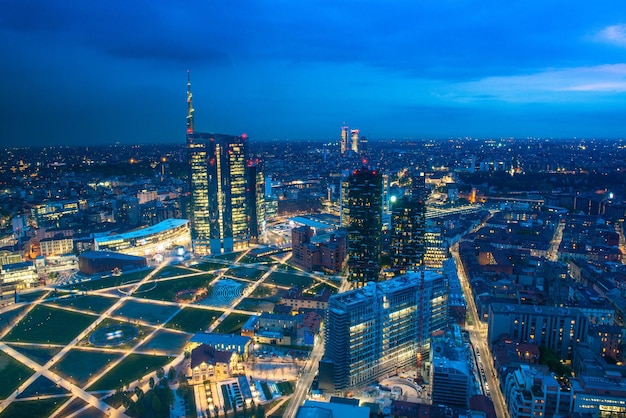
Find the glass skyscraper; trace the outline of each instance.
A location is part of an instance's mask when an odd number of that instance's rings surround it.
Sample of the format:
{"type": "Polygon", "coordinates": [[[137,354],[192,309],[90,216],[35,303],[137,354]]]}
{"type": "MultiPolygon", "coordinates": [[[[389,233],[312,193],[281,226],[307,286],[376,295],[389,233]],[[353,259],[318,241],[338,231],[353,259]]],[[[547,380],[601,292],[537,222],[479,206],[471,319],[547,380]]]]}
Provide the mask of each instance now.
{"type": "Polygon", "coordinates": [[[218,254],[248,247],[250,238],[247,209],[248,204],[246,192],[246,167],[247,137],[204,133],[187,133],[187,140],[191,172],[191,212],[193,223],[194,252],[201,254],[218,254]]]}
{"type": "Polygon", "coordinates": [[[234,251],[248,247],[252,235],[257,241],[259,234],[259,226],[264,227],[264,203],[256,196],[263,193],[263,184],[257,185],[258,181],[263,182],[263,176],[259,164],[248,164],[248,139],[246,134],[239,136],[209,133],[201,133],[194,130],[193,109],[191,102],[190,82],[188,80],[188,98],[187,135],[188,157],[190,165],[190,211],[192,223],[192,239],[194,251],[199,254],[217,254],[234,251]],[[254,168],[254,176],[247,175],[250,168],[254,168]],[[251,214],[254,214],[254,225],[250,226],[251,214]]]}
{"type": "Polygon", "coordinates": [[[346,223],[348,234],[348,257],[349,281],[355,282],[359,287],[370,281],[378,281],[380,270],[380,261],[382,226],[382,174],[366,168],[362,168],[351,173],[342,186],[342,204],[345,215],[341,222],[346,223]]]}
{"type": "Polygon", "coordinates": [[[398,198],[391,206],[391,230],[390,255],[393,261],[393,267],[399,275],[410,271],[415,271],[423,264],[425,249],[424,243],[425,217],[425,205],[423,188],[424,176],[411,176],[411,189],[398,198]]]}

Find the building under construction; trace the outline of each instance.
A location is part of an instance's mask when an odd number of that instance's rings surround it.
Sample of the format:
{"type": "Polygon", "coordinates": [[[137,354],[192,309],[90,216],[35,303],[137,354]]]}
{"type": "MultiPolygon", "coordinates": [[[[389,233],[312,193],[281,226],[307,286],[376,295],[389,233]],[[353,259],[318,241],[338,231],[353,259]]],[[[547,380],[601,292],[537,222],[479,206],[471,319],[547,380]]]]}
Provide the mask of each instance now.
{"type": "Polygon", "coordinates": [[[404,369],[413,368],[419,363],[419,355],[427,359],[431,333],[443,329],[447,324],[448,311],[447,306],[447,279],[445,275],[428,270],[423,272],[413,272],[382,282],[369,282],[363,287],[335,295],[329,299],[325,329],[325,355],[320,362],[319,383],[320,389],[332,392],[346,390],[376,382],[380,377],[396,374],[404,369]]]}

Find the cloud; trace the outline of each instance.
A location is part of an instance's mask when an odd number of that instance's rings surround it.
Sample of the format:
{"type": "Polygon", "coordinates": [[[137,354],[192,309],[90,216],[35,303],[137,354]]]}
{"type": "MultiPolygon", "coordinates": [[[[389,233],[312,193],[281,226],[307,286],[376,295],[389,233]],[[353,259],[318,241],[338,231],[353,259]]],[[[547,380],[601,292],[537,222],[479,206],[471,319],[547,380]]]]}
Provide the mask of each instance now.
{"type": "Polygon", "coordinates": [[[464,102],[492,100],[523,103],[540,102],[550,103],[572,101],[588,101],[626,92],[626,63],[557,69],[548,69],[536,73],[518,76],[488,77],[472,82],[459,83],[451,85],[451,92],[443,96],[464,102]],[[581,96],[573,95],[576,93],[586,93],[581,96]]]}
{"type": "Polygon", "coordinates": [[[626,47],[626,24],[615,25],[609,26],[603,29],[597,34],[597,38],[601,41],[620,46],[626,47]]]}
{"type": "MultiPolygon", "coordinates": [[[[575,42],[588,27],[602,27],[607,7],[599,5],[564,8],[560,5],[545,1],[532,8],[526,3],[501,4],[492,0],[482,2],[393,0],[388,2],[345,0],[246,2],[239,0],[224,2],[210,2],[195,0],[174,4],[160,0],[73,2],[34,0],[6,0],[0,7],[0,26],[50,42],[79,44],[124,61],[132,60],[178,65],[185,63],[207,65],[247,65],[266,60],[289,60],[294,66],[312,63],[337,63],[352,62],[385,70],[403,72],[411,76],[452,80],[473,80],[490,75],[519,75],[550,66],[601,64],[591,45],[575,42]]],[[[614,39],[623,28],[617,25],[612,31],[614,39]]]]}

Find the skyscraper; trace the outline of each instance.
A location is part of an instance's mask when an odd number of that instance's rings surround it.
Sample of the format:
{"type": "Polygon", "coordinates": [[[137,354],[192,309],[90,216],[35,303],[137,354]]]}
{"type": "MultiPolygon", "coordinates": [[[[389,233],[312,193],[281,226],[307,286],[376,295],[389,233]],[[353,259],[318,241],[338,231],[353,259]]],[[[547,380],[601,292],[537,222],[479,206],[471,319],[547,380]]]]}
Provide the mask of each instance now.
{"type": "Polygon", "coordinates": [[[342,155],[348,151],[350,149],[348,141],[349,140],[348,135],[348,126],[345,125],[345,122],[341,129],[341,134],[340,151],[342,155]]]}
{"type": "Polygon", "coordinates": [[[259,225],[264,226],[264,211],[262,201],[257,202],[258,193],[263,193],[263,187],[259,188],[258,179],[264,179],[259,166],[251,164],[249,168],[247,163],[248,141],[247,135],[238,136],[196,132],[194,126],[194,110],[192,104],[191,84],[188,77],[188,95],[187,136],[188,156],[190,164],[190,176],[192,236],[194,252],[201,254],[217,254],[247,248],[253,235],[258,237],[259,225]],[[252,176],[246,174],[247,170],[253,167],[254,172],[252,176]],[[251,219],[255,225],[251,228],[251,219]]]}
{"type": "Polygon", "coordinates": [[[423,198],[423,193],[419,176],[411,176],[411,185],[410,190],[406,191],[403,196],[397,197],[395,202],[391,203],[391,228],[390,255],[393,261],[393,267],[401,274],[411,270],[415,271],[423,264],[425,249],[424,243],[425,219],[425,206],[423,198]]]}
{"type": "Polygon", "coordinates": [[[247,182],[246,191],[248,206],[248,221],[250,233],[250,240],[254,243],[264,242],[266,233],[265,198],[265,189],[266,191],[265,179],[263,175],[263,162],[257,159],[247,161],[246,172],[247,182]]]}
{"type": "Polygon", "coordinates": [[[357,153],[359,152],[359,129],[353,129],[350,131],[351,141],[351,145],[350,149],[354,152],[357,153]]]}
{"type": "Polygon", "coordinates": [[[360,132],[359,129],[351,129],[344,123],[341,128],[340,151],[342,156],[347,153],[352,153],[358,155],[360,148],[360,143],[361,139],[359,136],[360,132]]]}
{"type": "Polygon", "coordinates": [[[355,282],[358,287],[369,281],[377,281],[379,276],[382,226],[382,177],[380,173],[363,168],[353,172],[344,183],[345,198],[342,209],[347,215],[347,219],[341,221],[347,222],[348,238],[348,255],[349,281],[355,282]]]}

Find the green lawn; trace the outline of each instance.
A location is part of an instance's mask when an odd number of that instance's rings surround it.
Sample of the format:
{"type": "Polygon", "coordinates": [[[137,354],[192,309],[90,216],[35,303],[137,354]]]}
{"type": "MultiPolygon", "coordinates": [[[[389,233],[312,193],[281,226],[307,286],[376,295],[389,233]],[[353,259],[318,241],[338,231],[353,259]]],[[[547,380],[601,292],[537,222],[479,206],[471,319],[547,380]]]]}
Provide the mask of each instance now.
{"type": "Polygon", "coordinates": [[[119,299],[92,295],[78,295],[74,296],[68,296],[67,298],[59,299],[50,303],[55,305],[72,307],[79,310],[93,312],[98,314],[102,313],[112,306],[119,299]]]}
{"type": "Polygon", "coordinates": [[[236,313],[232,313],[224,319],[216,328],[216,329],[212,331],[216,333],[229,334],[233,333],[237,334],[240,330],[247,320],[252,315],[248,315],[236,313]]]}
{"type": "Polygon", "coordinates": [[[166,327],[180,330],[191,333],[194,333],[206,330],[223,312],[221,311],[203,309],[189,308],[184,308],[173,318],[166,324],[166,327]]]}
{"type": "Polygon", "coordinates": [[[0,333],[5,331],[8,328],[13,326],[13,321],[23,313],[28,306],[21,306],[7,311],[0,314],[0,333]]]}
{"type": "Polygon", "coordinates": [[[182,352],[184,347],[188,341],[190,337],[189,335],[166,330],[159,330],[146,342],[138,348],[139,351],[162,350],[171,353],[178,353],[182,352]]]}
{"type": "Polygon", "coordinates": [[[285,294],[286,290],[270,286],[258,285],[250,295],[251,298],[266,299],[270,300],[274,302],[278,302],[284,294],[285,294]]]}
{"type": "Polygon", "coordinates": [[[169,301],[174,301],[176,294],[180,291],[188,289],[194,289],[209,286],[209,283],[216,277],[213,275],[209,273],[187,278],[166,280],[156,282],[156,287],[153,288],[154,284],[153,282],[142,285],[136,294],[137,297],[149,299],[169,301]]]}
{"type": "Polygon", "coordinates": [[[125,317],[132,321],[138,319],[153,324],[160,324],[164,322],[177,311],[181,308],[177,306],[156,304],[150,303],[145,303],[132,300],[128,300],[113,312],[113,315],[125,317]]]}
{"type": "Polygon", "coordinates": [[[81,314],[47,306],[37,305],[5,336],[4,341],[13,341],[37,343],[66,344],[76,337],[78,334],[96,319],[94,316],[81,314]]]}
{"type": "Polygon", "coordinates": [[[30,346],[15,345],[9,344],[12,348],[34,361],[41,365],[45,364],[61,350],[61,347],[52,347],[30,346]]]}
{"type": "Polygon", "coordinates": [[[173,357],[132,354],[130,354],[115,367],[94,384],[89,386],[89,391],[106,390],[111,390],[127,384],[161,367],[165,367],[165,365],[173,360],[173,357]]]}
{"type": "Polygon", "coordinates": [[[339,289],[335,287],[329,285],[321,282],[316,284],[309,288],[309,292],[315,293],[319,293],[321,291],[325,288],[329,289],[331,292],[331,294],[335,294],[337,293],[339,289]]]}
{"type": "Polygon", "coordinates": [[[144,337],[147,333],[151,332],[153,328],[146,326],[139,325],[135,324],[131,324],[130,322],[121,321],[109,318],[107,318],[99,323],[97,327],[90,333],[78,343],[78,346],[85,347],[96,347],[90,341],[90,336],[96,331],[110,326],[117,325],[129,325],[133,326],[137,328],[138,332],[137,336],[131,340],[125,343],[115,346],[116,349],[129,349],[135,346],[139,340],[144,337]]]}
{"type": "Polygon", "coordinates": [[[81,409],[88,404],[80,398],[76,398],[73,400],[61,411],[60,412],[58,416],[60,417],[64,417],[68,416],[81,409]]]}
{"type": "Polygon", "coordinates": [[[118,353],[101,352],[89,350],[89,351],[76,349],[72,349],[53,367],[53,371],[61,375],[65,378],[76,383],[78,386],[83,387],[87,382],[91,376],[97,374],[112,361],[119,359],[122,355],[118,353]]]}
{"type": "Polygon", "coordinates": [[[219,262],[215,262],[214,261],[210,262],[204,262],[190,266],[190,268],[192,268],[205,271],[211,271],[224,268],[229,266],[229,264],[219,262]]]}
{"type": "Polygon", "coordinates": [[[141,280],[151,273],[153,269],[146,269],[139,271],[135,271],[123,274],[119,276],[110,276],[105,278],[95,279],[70,286],[68,288],[83,290],[93,290],[119,286],[124,284],[137,282],[141,280]]]}
{"type": "Polygon", "coordinates": [[[265,283],[291,287],[296,286],[304,288],[309,287],[313,283],[313,279],[309,277],[293,274],[281,272],[274,272],[263,282],[265,283]]]}
{"type": "Polygon", "coordinates": [[[253,280],[255,281],[261,278],[262,275],[266,273],[266,270],[252,268],[242,267],[237,268],[233,268],[229,269],[226,275],[236,278],[240,278],[244,279],[253,280]]]}
{"type": "Polygon", "coordinates": [[[275,303],[267,300],[248,298],[244,298],[235,308],[238,310],[256,312],[261,312],[265,311],[268,312],[272,312],[274,307],[275,303]]]}
{"type": "Polygon", "coordinates": [[[215,256],[213,258],[217,259],[221,259],[233,261],[237,259],[243,253],[239,252],[230,252],[232,253],[227,253],[215,256]]]}
{"type": "Polygon", "coordinates": [[[153,278],[153,280],[163,278],[169,278],[189,274],[197,273],[197,271],[186,267],[178,266],[166,266],[159,271],[153,278]]]}
{"type": "Polygon", "coordinates": [[[0,351],[0,399],[4,399],[19,387],[21,383],[30,377],[34,372],[29,368],[2,351],[0,351]]]}
{"type": "Polygon", "coordinates": [[[17,396],[18,399],[22,398],[26,398],[49,395],[64,395],[69,394],[69,391],[55,382],[44,376],[40,375],[34,381],[17,396]]]}
{"type": "Polygon", "coordinates": [[[49,294],[49,291],[45,289],[40,289],[42,290],[37,290],[26,293],[19,293],[18,291],[18,301],[21,302],[30,302],[46,296],[49,294]]]}
{"type": "Polygon", "coordinates": [[[45,417],[49,416],[57,409],[66,402],[69,397],[65,396],[66,397],[53,398],[20,402],[13,402],[0,414],[0,418],[12,418],[35,417],[45,417]]]}

